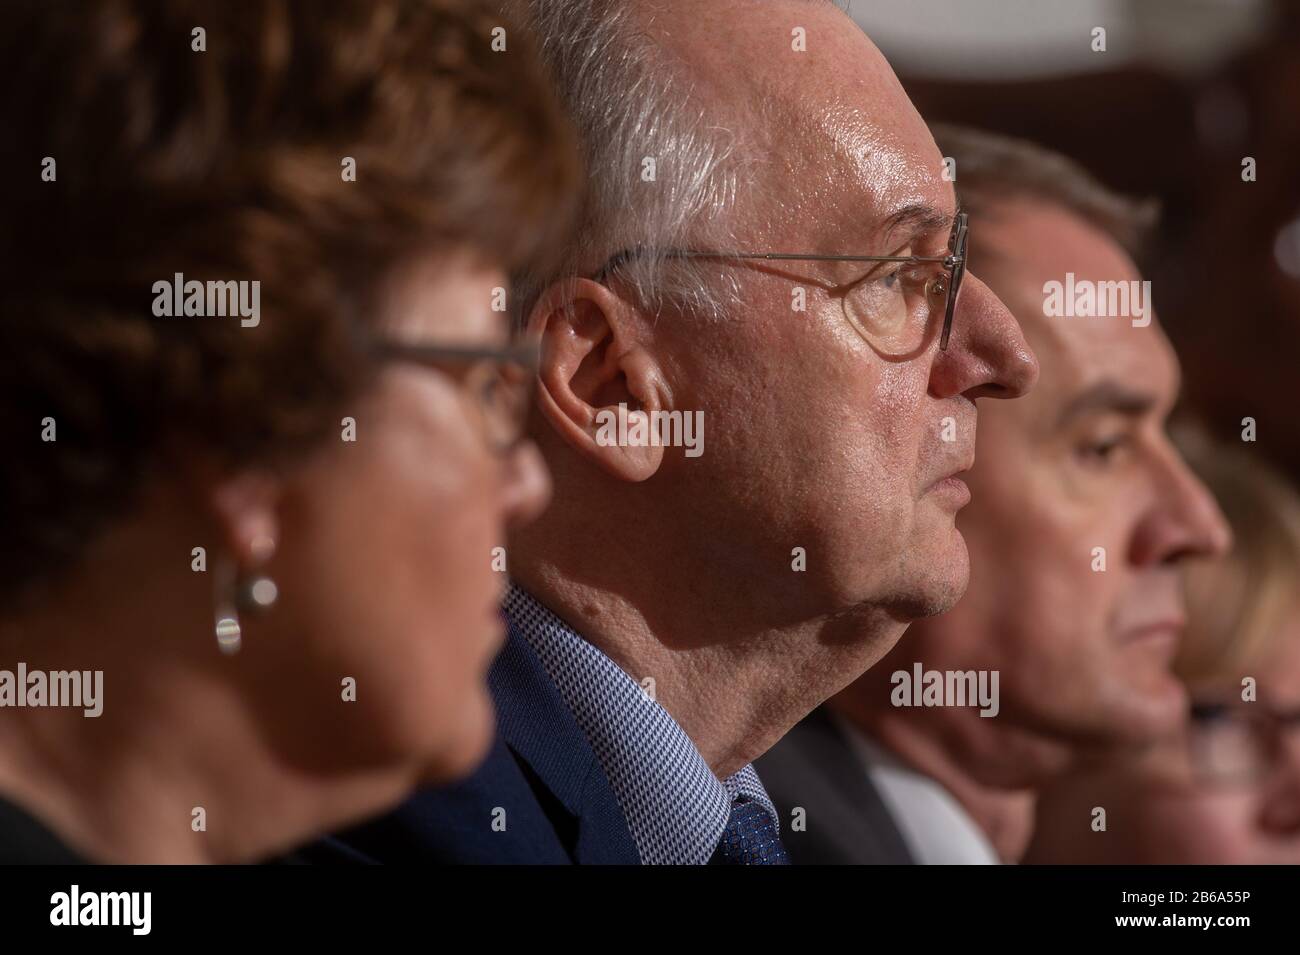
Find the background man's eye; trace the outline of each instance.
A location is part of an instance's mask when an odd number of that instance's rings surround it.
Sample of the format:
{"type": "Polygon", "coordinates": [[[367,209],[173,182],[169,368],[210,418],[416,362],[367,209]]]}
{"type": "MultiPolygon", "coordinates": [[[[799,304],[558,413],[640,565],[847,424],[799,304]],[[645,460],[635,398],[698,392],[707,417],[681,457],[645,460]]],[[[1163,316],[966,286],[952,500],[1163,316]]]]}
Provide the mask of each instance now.
{"type": "Polygon", "coordinates": [[[1084,458],[1094,462],[1106,463],[1112,460],[1116,455],[1127,443],[1127,436],[1120,435],[1098,441],[1086,443],[1081,449],[1081,453],[1084,458]]]}

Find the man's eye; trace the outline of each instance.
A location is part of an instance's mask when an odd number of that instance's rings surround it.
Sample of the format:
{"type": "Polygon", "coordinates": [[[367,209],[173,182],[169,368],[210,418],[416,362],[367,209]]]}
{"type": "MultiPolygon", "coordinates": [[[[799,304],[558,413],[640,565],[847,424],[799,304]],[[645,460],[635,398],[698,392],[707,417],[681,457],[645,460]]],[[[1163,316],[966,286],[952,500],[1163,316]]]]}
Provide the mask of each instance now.
{"type": "Polygon", "coordinates": [[[920,293],[928,290],[935,280],[935,276],[914,266],[905,264],[881,276],[878,280],[887,291],[894,292],[901,289],[910,292],[920,293]]]}
{"type": "Polygon", "coordinates": [[[1127,445],[1129,440],[1127,435],[1116,435],[1100,440],[1087,442],[1080,447],[1080,456],[1090,463],[1101,464],[1111,463],[1122,449],[1127,445]]]}

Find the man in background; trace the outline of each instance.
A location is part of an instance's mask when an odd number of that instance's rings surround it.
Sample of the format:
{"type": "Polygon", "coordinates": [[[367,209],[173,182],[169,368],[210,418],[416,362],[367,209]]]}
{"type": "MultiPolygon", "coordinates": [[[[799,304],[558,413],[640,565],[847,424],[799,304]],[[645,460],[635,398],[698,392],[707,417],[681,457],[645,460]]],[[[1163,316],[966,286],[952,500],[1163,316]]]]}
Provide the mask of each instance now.
{"type": "Polygon", "coordinates": [[[991,863],[1018,859],[1031,835],[1035,790],[1089,753],[1150,739],[1179,724],[1188,699],[1169,667],[1185,622],[1178,566],[1185,558],[1222,552],[1230,537],[1217,506],[1171,445],[1164,424],[1180,390],[1178,361],[1151,310],[1151,301],[1131,257],[1143,228],[1143,211],[1108,192],[1070,161],[1026,143],[950,128],[937,134],[942,153],[955,160],[956,186],[978,237],[971,263],[1018,318],[1042,366],[1042,382],[1028,399],[991,407],[981,416],[978,460],[967,477],[974,500],[957,521],[971,553],[971,588],[952,611],[917,623],[882,661],[798,727],[757,764],[780,810],[804,809],[803,825],[785,836],[794,862],[991,863]]]}

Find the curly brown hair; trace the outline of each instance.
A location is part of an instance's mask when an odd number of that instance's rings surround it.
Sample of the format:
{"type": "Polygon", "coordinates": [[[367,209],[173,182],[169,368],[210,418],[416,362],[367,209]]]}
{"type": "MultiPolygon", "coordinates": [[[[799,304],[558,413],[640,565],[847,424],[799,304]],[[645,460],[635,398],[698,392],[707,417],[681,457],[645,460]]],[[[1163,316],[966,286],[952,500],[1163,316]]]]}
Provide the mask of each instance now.
{"type": "Polygon", "coordinates": [[[410,254],[433,249],[469,249],[511,270],[561,244],[578,178],[571,138],[524,37],[486,4],[472,0],[247,0],[114,0],[72,5],[22,0],[6,4],[0,59],[8,74],[0,100],[5,127],[0,197],[0,428],[8,457],[0,483],[0,594],[63,572],[107,520],[128,510],[132,494],[176,437],[210,448],[231,466],[293,459],[337,425],[340,407],[364,388],[373,372],[356,334],[372,321],[381,284],[410,254]],[[193,280],[260,280],[262,322],[254,329],[230,319],[153,317],[151,285],[178,272],[193,280]],[[42,441],[42,420],[54,418],[58,439],[42,441]],[[344,157],[355,160],[355,182],[342,176],[344,157]],[[43,180],[46,156],[56,161],[54,181],[43,180]]]}

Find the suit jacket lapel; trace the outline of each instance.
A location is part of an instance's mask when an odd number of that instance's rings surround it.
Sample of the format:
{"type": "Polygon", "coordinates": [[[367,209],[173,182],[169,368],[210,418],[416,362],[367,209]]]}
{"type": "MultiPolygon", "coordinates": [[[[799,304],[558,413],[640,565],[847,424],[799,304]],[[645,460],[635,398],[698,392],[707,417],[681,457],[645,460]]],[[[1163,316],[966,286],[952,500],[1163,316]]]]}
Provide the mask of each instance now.
{"type": "Polygon", "coordinates": [[[539,800],[577,863],[639,863],[639,856],[620,808],[594,752],[528,641],[511,623],[505,647],[492,668],[488,681],[497,708],[499,733],[536,788],[540,786],[539,800]]]}
{"type": "Polygon", "coordinates": [[[809,753],[817,754],[818,762],[837,790],[844,795],[846,807],[855,810],[841,822],[861,845],[870,846],[870,854],[878,860],[898,864],[911,864],[915,861],[892,815],[855,752],[825,708],[820,708],[807,719],[809,753]]]}

